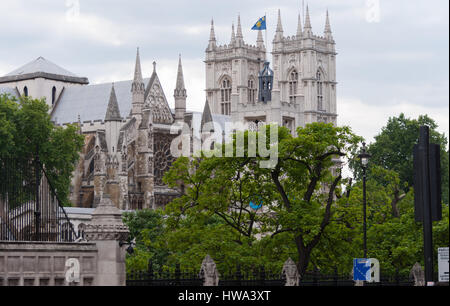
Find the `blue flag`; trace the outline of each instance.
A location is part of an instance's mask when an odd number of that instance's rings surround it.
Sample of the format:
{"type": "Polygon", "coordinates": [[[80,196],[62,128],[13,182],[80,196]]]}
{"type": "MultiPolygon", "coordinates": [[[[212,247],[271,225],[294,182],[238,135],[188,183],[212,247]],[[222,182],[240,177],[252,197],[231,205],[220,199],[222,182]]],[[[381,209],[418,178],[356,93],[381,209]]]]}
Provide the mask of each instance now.
{"type": "Polygon", "coordinates": [[[257,23],[253,26],[252,30],[266,30],[266,16],[262,17],[256,22],[257,23]]]}

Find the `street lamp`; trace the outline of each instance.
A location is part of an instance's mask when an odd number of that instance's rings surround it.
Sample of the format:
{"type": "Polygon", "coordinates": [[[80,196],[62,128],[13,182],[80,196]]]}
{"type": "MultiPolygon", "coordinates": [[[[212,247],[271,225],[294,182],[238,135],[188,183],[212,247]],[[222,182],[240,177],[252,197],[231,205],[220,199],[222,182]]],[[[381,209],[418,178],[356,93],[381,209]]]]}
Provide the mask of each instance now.
{"type": "Polygon", "coordinates": [[[366,145],[366,144],[367,143],[363,142],[363,146],[361,150],[361,152],[358,156],[360,159],[361,165],[363,172],[363,219],[363,225],[364,239],[363,237],[364,245],[364,258],[367,258],[367,232],[366,215],[367,217],[366,210],[367,205],[366,200],[366,172],[369,160],[371,156],[368,152],[367,154],[366,145]]]}

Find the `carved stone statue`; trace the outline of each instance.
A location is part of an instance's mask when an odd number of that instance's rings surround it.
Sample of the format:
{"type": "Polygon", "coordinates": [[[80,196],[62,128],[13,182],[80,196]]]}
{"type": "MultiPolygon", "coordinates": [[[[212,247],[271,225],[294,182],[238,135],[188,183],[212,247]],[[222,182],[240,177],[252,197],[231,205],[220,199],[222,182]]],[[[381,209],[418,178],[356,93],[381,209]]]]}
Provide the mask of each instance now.
{"type": "Polygon", "coordinates": [[[425,280],[424,271],[419,263],[415,263],[410,273],[410,277],[414,278],[414,286],[425,286],[425,280]]]}
{"type": "Polygon", "coordinates": [[[207,255],[203,261],[202,264],[200,271],[199,276],[204,281],[203,286],[218,286],[219,280],[219,276],[220,276],[215,263],[213,259],[208,255],[207,255]]]}
{"type": "Polygon", "coordinates": [[[282,271],[282,275],[286,282],[285,286],[297,286],[299,285],[299,281],[300,279],[297,267],[294,261],[290,258],[284,263],[284,265],[282,271]]]}

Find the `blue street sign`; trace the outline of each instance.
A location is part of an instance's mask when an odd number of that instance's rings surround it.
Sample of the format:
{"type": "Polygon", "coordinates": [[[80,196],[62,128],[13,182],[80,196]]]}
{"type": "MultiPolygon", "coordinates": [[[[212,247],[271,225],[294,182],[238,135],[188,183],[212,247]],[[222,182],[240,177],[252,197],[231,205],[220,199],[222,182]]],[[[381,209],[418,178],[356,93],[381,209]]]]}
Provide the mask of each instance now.
{"type": "Polygon", "coordinates": [[[354,259],[353,262],[353,280],[356,281],[371,281],[371,260],[369,259],[364,258],[360,259],[354,259]]]}

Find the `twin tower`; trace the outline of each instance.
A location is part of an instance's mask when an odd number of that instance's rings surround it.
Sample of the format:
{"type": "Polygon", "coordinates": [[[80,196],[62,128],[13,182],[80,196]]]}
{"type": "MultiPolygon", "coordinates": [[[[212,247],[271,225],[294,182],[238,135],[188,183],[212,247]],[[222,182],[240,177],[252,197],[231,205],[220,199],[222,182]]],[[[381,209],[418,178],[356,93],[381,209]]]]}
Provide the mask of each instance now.
{"type": "Polygon", "coordinates": [[[211,25],[211,31],[205,59],[206,79],[206,94],[212,114],[230,115],[233,121],[251,124],[268,123],[277,123],[293,130],[298,127],[313,122],[324,122],[336,124],[337,115],[336,102],[336,56],[335,45],[327,12],[323,37],[313,34],[310,17],[309,8],[307,8],[304,23],[299,15],[296,35],[285,37],[283,29],[281,15],[279,10],[275,36],[273,40],[272,61],[272,69],[270,69],[266,56],[266,49],[261,31],[258,31],[256,45],[246,44],[243,37],[240,16],[238,20],[236,32],[233,24],[230,44],[221,45],[217,44],[213,21],[211,25]]]}

